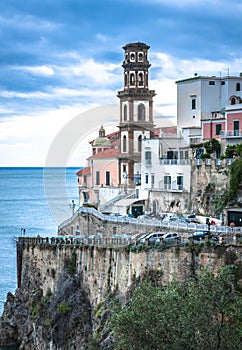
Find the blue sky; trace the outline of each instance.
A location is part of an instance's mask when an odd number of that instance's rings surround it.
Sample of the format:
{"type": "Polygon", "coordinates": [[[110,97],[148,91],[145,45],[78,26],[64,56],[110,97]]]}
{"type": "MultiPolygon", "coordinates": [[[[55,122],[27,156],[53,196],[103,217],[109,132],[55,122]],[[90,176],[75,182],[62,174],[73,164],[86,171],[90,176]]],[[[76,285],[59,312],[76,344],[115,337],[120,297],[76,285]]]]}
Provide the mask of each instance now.
{"type": "MultiPolygon", "coordinates": [[[[140,41],[150,45],[149,60],[151,64],[150,73],[150,88],[156,90],[157,95],[154,100],[155,109],[165,117],[174,117],[176,113],[176,80],[193,76],[195,72],[202,75],[228,75],[238,75],[242,70],[242,28],[241,24],[242,12],[242,4],[240,0],[131,0],[127,1],[115,0],[39,0],[1,0],[0,5],[0,37],[1,43],[0,66],[0,166],[32,166],[45,165],[48,152],[56,137],[77,115],[81,115],[78,120],[80,131],[79,150],[70,155],[70,165],[82,165],[89,152],[84,144],[97,132],[94,123],[98,129],[101,123],[111,126],[118,123],[113,115],[102,109],[102,113],[94,107],[118,104],[117,91],[123,88],[122,74],[123,46],[128,43],[140,41]],[[83,113],[93,109],[93,116],[83,113]]],[[[73,149],[78,145],[76,139],[73,149]]],[[[65,138],[71,138],[70,132],[65,138]]]]}

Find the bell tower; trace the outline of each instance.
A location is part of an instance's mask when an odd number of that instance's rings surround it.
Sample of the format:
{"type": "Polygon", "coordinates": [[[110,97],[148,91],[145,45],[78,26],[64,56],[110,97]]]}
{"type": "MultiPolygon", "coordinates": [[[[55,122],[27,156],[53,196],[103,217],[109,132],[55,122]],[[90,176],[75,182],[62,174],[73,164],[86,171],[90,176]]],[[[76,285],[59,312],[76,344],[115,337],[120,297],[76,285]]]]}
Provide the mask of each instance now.
{"type": "Polygon", "coordinates": [[[135,182],[139,181],[140,176],[141,148],[141,140],[144,138],[149,138],[153,136],[154,127],[153,120],[153,97],[156,95],[154,90],[149,90],[149,72],[150,64],[148,60],[148,51],[150,47],[143,43],[139,42],[127,44],[123,47],[125,54],[124,60],[122,66],[124,69],[124,86],[123,90],[118,92],[118,96],[120,100],[120,120],[119,124],[120,140],[119,176],[120,183],[130,186],[134,186],[135,182]]]}

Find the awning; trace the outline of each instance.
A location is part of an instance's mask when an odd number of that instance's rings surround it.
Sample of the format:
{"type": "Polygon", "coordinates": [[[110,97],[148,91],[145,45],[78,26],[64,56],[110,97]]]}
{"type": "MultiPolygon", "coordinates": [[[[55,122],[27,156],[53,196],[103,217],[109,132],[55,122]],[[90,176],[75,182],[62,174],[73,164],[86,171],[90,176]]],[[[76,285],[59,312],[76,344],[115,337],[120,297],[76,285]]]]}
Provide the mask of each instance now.
{"type": "Polygon", "coordinates": [[[138,204],[144,204],[144,200],[139,200],[136,198],[125,198],[127,199],[122,199],[118,201],[113,205],[116,207],[128,207],[133,204],[135,203],[138,204]]]}

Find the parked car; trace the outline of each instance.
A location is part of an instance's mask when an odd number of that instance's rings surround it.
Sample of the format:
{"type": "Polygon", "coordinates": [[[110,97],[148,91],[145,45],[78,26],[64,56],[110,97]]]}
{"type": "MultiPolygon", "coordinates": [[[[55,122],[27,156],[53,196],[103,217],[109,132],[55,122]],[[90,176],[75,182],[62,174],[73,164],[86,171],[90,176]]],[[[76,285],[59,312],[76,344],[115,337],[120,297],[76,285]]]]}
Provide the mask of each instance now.
{"type": "Polygon", "coordinates": [[[149,215],[145,214],[143,215],[139,215],[137,218],[139,221],[152,220],[152,219],[149,215]]]}
{"type": "Polygon", "coordinates": [[[193,239],[194,243],[200,242],[204,242],[206,238],[210,241],[215,242],[219,240],[219,239],[218,235],[213,234],[209,231],[197,231],[192,234],[192,235],[187,238],[189,239],[193,239]]]}
{"type": "Polygon", "coordinates": [[[149,236],[153,233],[147,232],[149,233],[145,233],[138,237],[137,239],[137,243],[140,244],[144,244],[146,241],[146,236],[148,239],[148,235],[149,236]]]}
{"type": "Polygon", "coordinates": [[[176,221],[178,218],[178,216],[176,215],[167,214],[169,215],[165,215],[162,221],[163,222],[165,223],[166,222],[176,221]]]}
{"type": "Polygon", "coordinates": [[[165,232],[156,232],[151,235],[150,236],[148,239],[149,244],[158,244],[162,238],[164,236],[165,232]]]}
{"type": "Polygon", "coordinates": [[[180,237],[179,233],[175,232],[170,232],[172,233],[168,232],[170,233],[166,233],[160,238],[162,238],[161,243],[169,245],[173,245],[177,243],[181,244],[181,235],[180,237]]]}

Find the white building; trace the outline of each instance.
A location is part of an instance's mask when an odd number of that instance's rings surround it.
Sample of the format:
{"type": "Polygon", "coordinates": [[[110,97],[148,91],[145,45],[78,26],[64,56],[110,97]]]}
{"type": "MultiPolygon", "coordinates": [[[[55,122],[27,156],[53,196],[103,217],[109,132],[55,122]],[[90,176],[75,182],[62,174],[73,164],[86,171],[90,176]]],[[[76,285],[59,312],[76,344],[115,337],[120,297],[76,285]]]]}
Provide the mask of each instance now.
{"type": "MultiPolygon", "coordinates": [[[[139,189],[139,199],[147,199],[147,211],[158,212],[168,210],[170,203],[177,199],[182,194],[186,193],[184,198],[187,202],[187,198],[190,191],[191,176],[190,153],[189,145],[182,134],[165,134],[161,132],[159,138],[147,139],[142,140],[141,171],[141,185],[139,189]]],[[[179,198],[179,208],[185,209],[187,203],[181,203],[183,202],[179,198]]]]}
{"type": "Polygon", "coordinates": [[[213,76],[195,76],[191,78],[176,81],[177,87],[177,121],[178,133],[182,128],[193,127],[201,127],[201,120],[205,120],[211,118],[213,113],[224,113],[225,107],[230,104],[231,96],[242,97],[242,72],[238,77],[234,76],[219,77],[213,76]]]}

